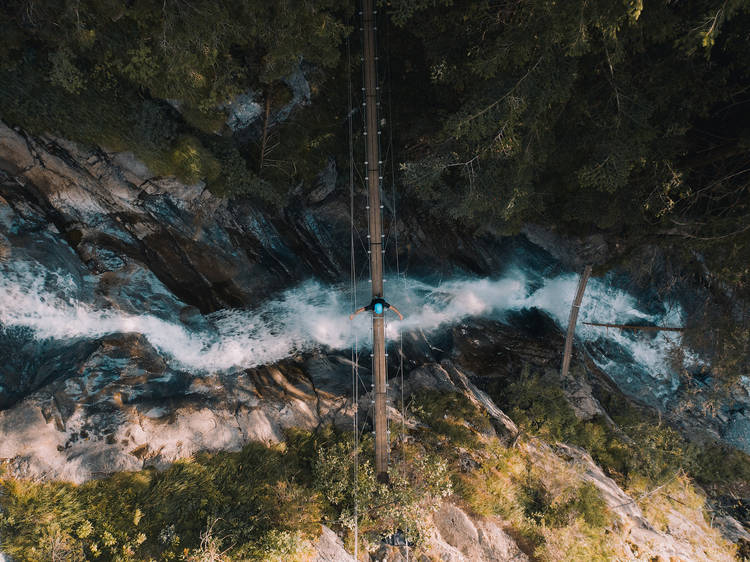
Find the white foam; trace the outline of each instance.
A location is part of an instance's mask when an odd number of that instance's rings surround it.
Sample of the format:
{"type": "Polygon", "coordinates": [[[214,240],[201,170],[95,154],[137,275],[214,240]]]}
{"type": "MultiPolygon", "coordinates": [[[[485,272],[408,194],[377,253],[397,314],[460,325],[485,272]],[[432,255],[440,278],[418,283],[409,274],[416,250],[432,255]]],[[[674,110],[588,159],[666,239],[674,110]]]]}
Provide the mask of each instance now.
{"type": "MultiPolygon", "coordinates": [[[[227,310],[207,316],[207,328],[200,331],[151,315],[135,315],[112,309],[96,309],[76,299],[80,289],[72,277],[44,270],[40,265],[22,262],[6,263],[0,274],[0,323],[6,326],[22,326],[33,330],[38,338],[59,340],[92,339],[113,333],[134,332],[141,334],[164,355],[184,369],[199,371],[215,371],[250,367],[275,362],[298,352],[319,346],[340,349],[351,347],[356,337],[360,343],[370,341],[370,323],[365,313],[349,322],[350,295],[338,287],[327,287],[315,282],[307,282],[252,310],[227,310]]],[[[540,287],[532,287],[522,271],[516,268],[500,279],[463,279],[434,284],[413,280],[390,279],[387,287],[392,294],[392,301],[406,316],[402,323],[389,313],[387,336],[395,340],[400,330],[422,330],[428,332],[473,316],[497,317],[509,311],[535,307],[548,313],[562,329],[566,328],[571,304],[577,285],[577,275],[567,274],[546,280],[540,287]]],[[[655,373],[668,372],[667,351],[675,337],[661,333],[649,338],[630,332],[583,326],[581,321],[678,324],[681,320],[680,308],[672,307],[661,317],[641,311],[634,297],[598,279],[592,279],[587,287],[579,318],[578,337],[588,341],[604,338],[623,347],[644,368],[655,373]]],[[[370,301],[364,292],[359,295],[359,303],[370,301]]]]}

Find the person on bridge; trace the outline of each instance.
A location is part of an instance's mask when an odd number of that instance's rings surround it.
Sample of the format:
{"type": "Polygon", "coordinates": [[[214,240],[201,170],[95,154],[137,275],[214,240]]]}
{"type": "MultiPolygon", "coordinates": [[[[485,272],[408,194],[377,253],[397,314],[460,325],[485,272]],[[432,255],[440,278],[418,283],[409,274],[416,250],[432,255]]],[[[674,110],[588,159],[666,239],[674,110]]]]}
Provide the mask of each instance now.
{"type": "Polygon", "coordinates": [[[386,309],[391,309],[398,315],[400,320],[403,320],[403,316],[396,307],[388,303],[382,297],[376,297],[366,306],[360,308],[350,315],[350,321],[359,313],[365,311],[372,311],[376,314],[379,315],[383,314],[386,309]]]}

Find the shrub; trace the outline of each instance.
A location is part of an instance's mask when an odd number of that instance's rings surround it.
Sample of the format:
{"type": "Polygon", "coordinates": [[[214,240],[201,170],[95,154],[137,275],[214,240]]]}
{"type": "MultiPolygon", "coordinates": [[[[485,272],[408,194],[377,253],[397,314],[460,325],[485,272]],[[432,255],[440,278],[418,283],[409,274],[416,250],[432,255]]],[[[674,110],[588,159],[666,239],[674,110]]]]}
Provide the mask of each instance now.
{"type": "Polygon", "coordinates": [[[248,168],[247,162],[233,142],[228,139],[211,139],[206,142],[220,164],[221,170],[208,186],[215,195],[223,197],[246,196],[254,197],[262,200],[277,208],[282,206],[286,201],[286,188],[272,183],[260,177],[254,172],[248,168]]]}
{"type": "Polygon", "coordinates": [[[200,131],[219,120],[214,113],[197,112],[207,122],[202,122],[191,112],[187,124],[178,112],[165,102],[145,97],[115,81],[112,86],[115,91],[104,91],[93,86],[74,95],[59,86],[41,83],[43,72],[30,62],[13,70],[0,71],[0,113],[5,121],[12,125],[19,124],[33,134],[53,133],[86,145],[100,146],[111,151],[132,151],[155,175],[174,176],[187,184],[205,180],[210,190],[218,196],[248,195],[278,206],[284,203],[289,179],[274,186],[268,181],[261,179],[248,168],[244,158],[232,140],[200,131]],[[192,128],[189,123],[194,122],[198,130],[192,128]]]}
{"type": "MultiPolygon", "coordinates": [[[[356,492],[354,485],[354,448],[348,437],[341,435],[337,441],[330,442],[318,448],[313,470],[315,486],[329,502],[329,518],[341,527],[353,529],[355,500],[359,515],[359,530],[364,533],[373,533],[376,539],[384,531],[408,530],[410,542],[418,544],[421,539],[428,516],[437,506],[441,499],[452,494],[449,465],[446,461],[421,447],[409,449],[408,462],[393,462],[389,471],[390,481],[388,485],[376,482],[373,467],[361,449],[358,467],[356,492]]],[[[371,448],[371,443],[369,439],[363,442],[362,450],[371,448]]]]}
{"type": "Polygon", "coordinates": [[[489,389],[492,395],[522,429],[547,441],[572,443],[586,449],[597,463],[604,467],[620,484],[625,485],[633,478],[644,477],[655,484],[672,477],[679,469],[694,470],[697,448],[688,442],[674,429],[647,414],[628,405],[621,400],[609,412],[619,428],[614,428],[604,418],[596,417],[587,421],[578,420],[556,380],[529,372],[526,368],[518,380],[506,386],[503,393],[497,388],[489,389]]]}
{"type": "Polygon", "coordinates": [[[747,453],[722,444],[708,444],[697,453],[695,475],[699,483],[706,485],[732,485],[739,481],[750,482],[750,457],[747,453]]]}
{"type": "Polygon", "coordinates": [[[66,483],[38,483],[6,477],[0,480],[0,536],[4,538],[3,550],[18,560],[50,559],[52,549],[56,556],[80,557],[89,556],[102,560],[176,560],[183,556],[190,560],[284,560],[305,559],[325,514],[329,523],[342,529],[351,529],[355,498],[360,508],[360,530],[377,536],[384,530],[412,528],[411,541],[419,537],[414,522],[422,524],[440,499],[452,492],[448,463],[423,449],[413,450],[408,463],[393,466],[391,486],[376,483],[371,463],[364,458],[372,444],[370,438],[362,441],[356,496],[352,485],[354,448],[349,434],[326,427],[317,432],[290,431],[285,445],[248,444],[240,452],[202,453],[191,459],[180,460],[162,472],[152,469],[115,475],[78,486],[66,483]]]}
{"type": "Polygon", "coordinates": [[[216,551],[219,536],[230,547],[232,556],[262,560],[277,546],[286,552],[289,541],[271,540],[275,531],[279,537],[294,537],[301,544],[317,535],[322,512],[318,493],[296,479],[297,466],[294,456],[278,448],[252,443],[237,453],[220,453],[177,462],[163,473],[151,469],[133,473],[122,473],[78,486],[64,483],[36,483],[10,478],[2,479],[0,532],[5,542],[3,549],[16,559],[25,560],[50,558],[41,554],[40,548],[55,548],[59,552],[84,552],[103,561],[120,560],[177,559],[185,550],[192,555],[208,550],[216,551]],[[211,540],[207,539],[206,530],[210,528],[211,540]]]}
{"type": "Polygon", "coordinates": [[[574,521],[568,526],[561,528],[552,528],[542,524],[540,531],[542,541],[535,551],[535,557],[542,561],[549,562],[557,562],[561,560],[581,560],[606,562],[619,559],[618,553],[609,537],[600,530],[589,526],[583,521],[579,519],[574,521]]]}
{"type": "Polygon", "coordinates": [[[171,148],[170,160],[170,167],[178,178],[187,183],[194,183],[202,179],[211,182],[216,179],[220,172],[221,168],[220,164],[214,156],[207,151],[197,138],[189,135],[182,135],[171,148]]]}
{"type": "Polygon", "coordinates": [[[487,413],[478,407],[468,398],[463,394],[455,392],[446,392],[430,391],[425,393],[421,393],[410,409],[418,419],[430,427],[431,431],[440,435],[447,437],[450,443],[459,446],[474,448],[480,446],[476,433],[486,433],[492,429],[487,413]]]}

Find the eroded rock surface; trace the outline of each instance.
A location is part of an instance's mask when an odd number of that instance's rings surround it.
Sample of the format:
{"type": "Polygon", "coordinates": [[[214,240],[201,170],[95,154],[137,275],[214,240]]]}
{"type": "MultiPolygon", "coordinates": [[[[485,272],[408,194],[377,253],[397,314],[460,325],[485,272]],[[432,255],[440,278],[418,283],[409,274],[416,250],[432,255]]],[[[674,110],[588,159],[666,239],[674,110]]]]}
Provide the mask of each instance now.
{"type": "Polygon", "coordinates": [[[345,562],[354,561],[354,557],[345,550],[342,540],[329,528],[323,524],[321,535],[315,546],[315,555],[311,562],[345,562]]]}
{"type": "Polygon", "coordinates": [[[433,522],[436,530],[430,550],[436,554],[441,560],[447,560],[459,562],[475,560],[523,561],[530,560],[519,548],[515,541],[500,527],[501,521],[492,518],[486,519],[472,519],[462,509],[446,501],[433,516],[433,522]]]}
{"type": "Polygon", "coordinates": [[[340,416],[351,416],[346,398],[318,389],[297,363],[292,361],[235,374],[198,376],[169,371],[119,372],[111,368],[105,372],[110,379],[84,371],[81,375],[55,381],[9,409],[0,412],[0,456],[16,474],[66,479],[77,482],[123,470],[137,470],[150,465],[159,467],[202,450],[237,450],[250,441],[275,442],[282,440],[284,429],[294,427],[313,429],[322,423],[336,423],[340,416]]]}
{"type": "MultiPolygon", "coordinates": [[[[129,316],[147,317],[157,333],[167,325],[190,332],[209,329],[213,320],[207,313],[229,309],[252,309],[268,297],[309,278],[340,282],[349,275],[349,211],[332,160],[314,185],[299,189],[297,201],[279,212],[247,199],[228,201],[215,198],[203,184],[189,185],[154,175],[130,154],[87,149],[55,137],[34,138],[0,124],[0,275],[32,323],[42,318],[57,326],[50,337],[40,338],[28,327],[0,325],[0,456],[15,475],[82,481],[116,471],[163,465],[201,450],[234,450],[251,440],[279,441],[287,427],[314,428],[323,423],[351,424],[350,358],[330,349],[288,349],[288,359],[249,369],[190,369],[163,355],[154,343],[130,327],[129,316]],[[71,306],[86,305],[75,318],[75,337],[63,324],[69,316],[42,316],[38,295],[50,293],[71,306]],[[88,308],[125,318],[101,333],[88,330],[88,308]]],[[[514,381],[528,365],[554,379],[562,346],[562,333],[549,316],[535,309],[497,319],[470,318],[428,336],[418,330],[404,334],[405,391],[440,390],[461,392],[489,413],[494,434],[510,444],[519,431],[484,390],[489,381],[514,381]]],[[[467,235],[436,220],[420,221],[402,208],[399,222],[387,216],[388,230],[400,234],[400,265],[413,275],[462,273],[492,275],[505,263],[508,244],[529,244],[478,233],[467,235]]],[[[434,551],[445,560],[526,560],[498,521],[474,518],[454,504],[444,504],[435,522],[434,551]]],[[[696,554],[676,538],[670,543],[661,531],[650,529],[633,502],[583,454],[571,449],[561,453],[609,498],[610,507],[631,524],[633,540],[645,553],[653,542],[660,555],[682,557],[696,554]]],[[[582,419],[605,414],[596,398],[597,389],[614,383],[590,367],[585,377],[565,387],[566,396],[582,419]]],[[[318,548],[321,559],[343,559],[341,546],[325,528],[318,548]]],[[[594,239],[579,242],[588,261],[611,252],[594,239]]],[[[700,531],[671,513],[670,525],[682,537],[700,531]]],[[[747,418],[738,409],[728,426],[741,434],[747,418]]],[[[399,401],[400,381],[392,381],[392,403],[399,401]]],[[[745,536],[728,520],[724,526],[740,539],[745,536]]],[[[363,386],[369,387],[368,369],[359,366],[363,386]]],[[[541,256],[542,269],[556,267],[549,256],[541,256]]],[[[370,395],[362,393],[359,408],[369,408],[370,395]]],[[[399,547],[385,548],[387,556],[401,556],[399,547]]]]}
{"type": "MultiPolygon", "coordinates": [[[[721,534],[728,540],[732,540],[729,533],[721,533],[707,525],[701,509],[695,509],[692,518],[687,517],[684,510],[671,509],[663,515],[666,519],[665,526],[668,532],[659,531],[647,520],[638,504],[638,498],[633,498],[624,493],[611,478],[607,477],[587,452],[577,447],[562,444],[558,444],[555,452],[579,472],[582,480],[593,484],[599,491],[607,506],[619,519],[624,531],[624,548],[630,551],[634,560],[647,548],[648,556],[666,559],[692,560],[705,559],[730,561],[734,559],[713,548],[713,543],[710,539],[717,540],[721,534]],[[711,537],[707,541],[701,542],[704,537],[711,537]]],[[[727,526],[731,524],[728,517],[727,526]]]]}

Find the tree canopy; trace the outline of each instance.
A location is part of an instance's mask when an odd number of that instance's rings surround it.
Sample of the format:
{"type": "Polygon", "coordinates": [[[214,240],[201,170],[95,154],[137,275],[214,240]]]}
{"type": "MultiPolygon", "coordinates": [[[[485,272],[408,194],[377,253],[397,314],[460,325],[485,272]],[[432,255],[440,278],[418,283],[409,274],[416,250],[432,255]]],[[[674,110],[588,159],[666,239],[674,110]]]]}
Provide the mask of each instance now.
{"type": "Polygon", "coordinates": [[[220,193],[250,192],[278,201],[280,197],[258,173],[250,155],[253,149],[233,139],[215,137],[227,118],[227,104],[238,94],[252,90],[272,104],[283,98],[284,80],[304,63],[324,70],[339,65],[341,40],[350,32],[347,22],[351,9],[344,0],[225,1],[191,0],[104,0],[10,0],[0,5],[0,114],[6,120],[36,132],[49,132],[116,150],[132,150],[158,174],[175,174],[187,181],[206,180],[220,193]]]}
{"type": "Polygon", "coordinates": [[[339,43],[348,30],[342,19],[346,4],[340,0],[286,0],[281,2],[184,0],[149,1],[87,0],[41,1],[12,0],[3,4],[3,34],[5,38],[0,54],[5,67],[16,67],[31,51],[51,83],[73,93],[92,87],[108,88],[117,80],[126,81],[156,98],[177,100],[205,111],[211,110],[247,88],[271,84],[290,74],[301,58],[324,67],[333,66],[339,58],[339,43]]]}
{"type": "Polygon", "coordinates": [[[628,1],[553,2],[544,0],[453,2],[403,0],[394,4],[393,21],[407,30],[422,48],[425,74],[444,113],[443,122],[424,138],[428,157],[410,161],[404,167],[417,195],[447,207],[455,216],[500,221],[512,227],[526,220],[614,229],[658,223],[681,236],[708,237],[731,233],[739,218],[747,217],[747,207],[736,200],[746,189],[745,165],[750,133],[747,127],[748,78],[750,70],[746,32],[750,20],[745,1],[654,2],[628,1]],[[709,226],[693,219],[710,208],[718,216],[709,226]]]}
{"type": "MultiPolygon", "coordinates": [[[[382,71],[390,88],[396,117],[393,126],[406,197],[442,218],[448,216],[472,226],[514,232],[529,220],[578,233],[605,231],[633,246],[656,239],[706,254],[709,268],[737,286],[747,287],[750,279],[750,213],[748,191],[750,109],[750,8],[744,0],[613,1],[609,0],[390,0],[381,2],[382,71]]],[[[260,192],[285,191],[347,145],[342,124],[345,108],[343,40],[354,30],[353,6],[343,0],[228,1],[146,0],[9,0],[0,6],[0,110],[4,119],[34,130],[52,130],[78,140],[134,150],[158,171],[214,182],[219,193],[260,192]],[[226,118],[224,104],[238,93],[253,89],[271,106],[284,98],[284,80],[303,60],[320,73],[311,106],[273,144],[292,164],[264,170],[265,136],[260,150],[242,139],[214,135],[226,118]]]]}

